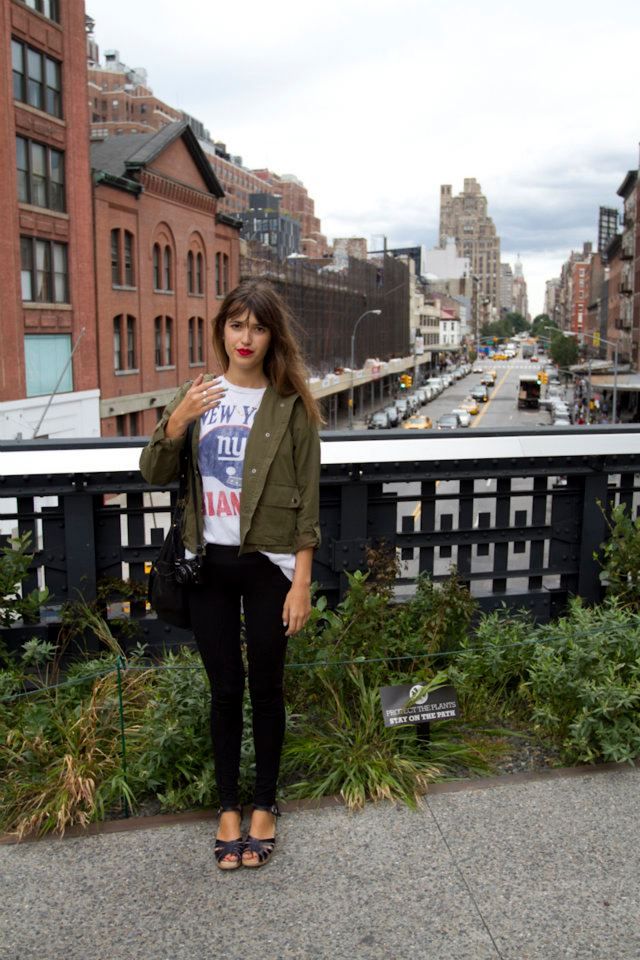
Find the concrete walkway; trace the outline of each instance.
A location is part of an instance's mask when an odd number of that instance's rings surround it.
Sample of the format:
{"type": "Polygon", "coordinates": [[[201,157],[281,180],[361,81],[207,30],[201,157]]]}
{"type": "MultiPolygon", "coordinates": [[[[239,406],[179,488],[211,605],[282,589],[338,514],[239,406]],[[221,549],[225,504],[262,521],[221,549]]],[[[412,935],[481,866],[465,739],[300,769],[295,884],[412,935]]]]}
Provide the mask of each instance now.
{"type": "Polygon", "coordinates": [[[266,869],[222,874],[212,860],[213,821],[203,819],[133,830],[0,847],[1,960],[230,960],[285,960],[384,960],[413,957],[423,960],[591,960],[638,960],[640,953],[640,768],[617,767],[576,774],[560,771],[438,787],[418,813],[387,804],[369,805],[361,814],[349,815],[338,805],[298,809],[281,817],[277,852],[266,869]]]}

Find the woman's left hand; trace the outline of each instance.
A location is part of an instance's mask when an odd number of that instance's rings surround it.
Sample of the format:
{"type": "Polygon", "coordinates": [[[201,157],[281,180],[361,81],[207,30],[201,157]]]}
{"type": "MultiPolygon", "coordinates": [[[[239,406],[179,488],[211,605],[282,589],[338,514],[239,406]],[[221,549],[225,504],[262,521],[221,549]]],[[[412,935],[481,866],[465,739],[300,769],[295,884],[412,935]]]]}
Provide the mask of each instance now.
{"type": "Polygon", "coordinates": [[[287,625],[286,636],[292,636],[303,628],[309,617],[311,609],[311,603],[310,588],[307,586],[296,586],[294,583],[286,596],[282,616],[283,625],[287,625]]]}

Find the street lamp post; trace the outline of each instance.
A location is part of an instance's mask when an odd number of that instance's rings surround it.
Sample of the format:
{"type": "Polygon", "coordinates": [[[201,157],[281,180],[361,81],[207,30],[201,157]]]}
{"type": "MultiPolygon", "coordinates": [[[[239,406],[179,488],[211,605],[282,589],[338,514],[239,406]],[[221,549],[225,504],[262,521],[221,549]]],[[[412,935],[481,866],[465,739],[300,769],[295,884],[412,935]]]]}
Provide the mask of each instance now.
{"type": "Polygon", "coordinates": [[[355,340],[356,332],[358,325],[363,318],[370,314],[380,315],[382,311],[379,309],[372,309],[364,312],[356,321],[353,328],[351,339],[351,356],[350,361],[351,377],[349,401],[349,411],[348,426],[351,431],[353,428],[353,418],[354,390],[355,340]]]}

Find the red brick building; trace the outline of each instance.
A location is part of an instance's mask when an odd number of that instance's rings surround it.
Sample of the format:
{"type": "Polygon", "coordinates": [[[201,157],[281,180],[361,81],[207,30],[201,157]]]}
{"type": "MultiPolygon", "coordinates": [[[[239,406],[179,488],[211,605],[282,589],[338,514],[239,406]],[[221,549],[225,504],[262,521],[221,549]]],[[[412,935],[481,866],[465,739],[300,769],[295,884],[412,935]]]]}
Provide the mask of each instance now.
{"type": "MultiPolygon", "coordinates": [[[[148,86],[144,69],[129,68],[119,60],[118,51],[105,51],[104,64],[98,62],[98,48],[90,33],[89,43],[88,86],[92,138],[103,139],[108,135],[134,132],[143,133],[159,130],[168,123],[184,120],[182,112],[170,106],[156,97],[148,86]]],[[[89,21],[89,27],[93,30],[93,21],[89,21]]]]}
{"type": "Polygon", "coordinates": [[[190,126],[185,121],[168,125],[154,134],[122,134],[91,145],[94,180],[97,307],[99,338],[102,431],[103,435],[139,435],[151,433],[162,409],[179,384],[201,372],[214,370],[210,330],[222,298],[238,281],[239,253],[239,223],[217,210],[223,191],[190,126]]]}
{"type": "Polygon", "coordinates": [[[2,41],[0,80],[0,164],[3,174],[0,189],[0,315],[2,343],[0,354],[0,438],[32,437],[53,391],[57,393],[38,432],[43,436],[97,435],[99,431],[95,315],[93,236],[87,97],[86,45],[84,4],[78,0],[0,0],[0,34],[2,41]]]}
{"type": "Polygon", "coordinates": [[[584,332],[586,328],[586,323],[589,300],[590,286],[590,261],[580,261],[573,264],[571,279],[571,288],[572,292],[570,330],[577,334],[584,332]]]}

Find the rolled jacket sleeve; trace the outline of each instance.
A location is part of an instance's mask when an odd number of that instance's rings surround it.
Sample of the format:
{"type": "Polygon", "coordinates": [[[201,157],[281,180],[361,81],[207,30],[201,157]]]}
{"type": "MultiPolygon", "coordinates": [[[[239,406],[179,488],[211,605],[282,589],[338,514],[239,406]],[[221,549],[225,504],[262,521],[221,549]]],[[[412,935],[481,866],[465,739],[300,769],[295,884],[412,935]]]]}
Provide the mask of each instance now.
{"type": "Polygon", "coordinates": [[[302,400],[297,399],[293,415],[293,454],[297,485],[300,495],[300,506],[297,512],[293,549],[294,554],[304,548],[319,546],[321,539],[319,517],[320,451],[320,441],[316,425],[310,422],[302,400]]]}
{"type": "Polygon", "coordinates": [[[140,457],[140,471],[147,482],[154,485],[160,485],[171,482],[178,477],[180,469],[180,454],[184,444],[186,435],[176,438],[167,438],[166,433],[166,426],[171,415],[182,399],[188,388],[188,384],[183,386],[166,408],[147,445],[143,450],[140,457]]]}

